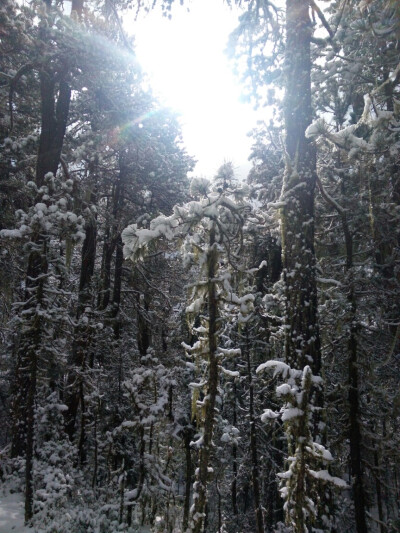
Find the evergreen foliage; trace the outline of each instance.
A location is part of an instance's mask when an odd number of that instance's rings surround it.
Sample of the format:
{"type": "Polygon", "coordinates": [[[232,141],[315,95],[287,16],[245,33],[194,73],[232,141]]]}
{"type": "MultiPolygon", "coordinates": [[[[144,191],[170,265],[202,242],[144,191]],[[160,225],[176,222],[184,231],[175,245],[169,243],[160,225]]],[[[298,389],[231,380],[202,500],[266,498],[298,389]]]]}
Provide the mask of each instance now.
{"type": "Polygon", "coordinates": [[[386,0],[286,0],[285,6],[265,0],[237,1],[242,13],[229,44],[248,97],[260,105],[274,105],[273,120],[255,125],[248,183],[237,181],[232,163],[224,163],[211,181],[203,177],[187,178],[195,163],[183,147],[178,118],[154,99],[136,60],[133,43],[120,24],[125,9],[148,10],[159,4],[168,17],[174,0],[151,2],[73,0],[69,11],[68,2],[3,0],[0,10],[0,370],[0,490],[24,493],[26,523],[40,532],[98,533],[150,531],[155,533],[394,532],[400,529],[399,505],[400,193],[400,3],[386,0]]]}

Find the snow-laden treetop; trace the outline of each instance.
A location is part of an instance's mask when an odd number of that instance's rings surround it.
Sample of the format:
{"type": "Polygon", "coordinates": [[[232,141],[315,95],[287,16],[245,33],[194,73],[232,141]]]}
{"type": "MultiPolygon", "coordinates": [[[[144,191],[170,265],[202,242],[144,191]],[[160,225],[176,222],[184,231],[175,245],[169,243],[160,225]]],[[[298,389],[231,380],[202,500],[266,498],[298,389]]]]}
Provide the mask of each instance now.
{"type": "Polygon", "coordinates": [[[124,245],[124,258],[133,260],[139,257],[150,242],[161,237],[171,240],[178,238],[183,238],[189,234],[192,229],[200,223],[207,226],[214,222],[216,227],[216,243],[224,244],[235,235],[238,225],[243,223],[243,212],[250,209],[250,206],[241,200],[246,193],[244,185],[243,189],[238,188],[233,192],[228,191],[207,193],[205,197],[197,201],[191,201],[181,206],[176,205],[173,209],[173,214],[169,216],[161,215],[151,220],[149,228],[139,228],[137,224],[129,225],[122,233],[122,238],[124,245]]]}

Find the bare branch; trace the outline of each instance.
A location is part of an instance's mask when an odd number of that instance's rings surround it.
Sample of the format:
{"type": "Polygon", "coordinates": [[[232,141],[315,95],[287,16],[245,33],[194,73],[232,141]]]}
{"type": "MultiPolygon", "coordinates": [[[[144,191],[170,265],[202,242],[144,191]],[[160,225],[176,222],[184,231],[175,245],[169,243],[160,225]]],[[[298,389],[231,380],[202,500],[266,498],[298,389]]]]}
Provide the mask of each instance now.
{"type": "Polygon", "coordinates": [[[331,39],[335,38],[334,37],[334,33],[320,8],[317,5],[314,0],[310,0],[310,4],[312,8],[316,13],[321,22],[327,31],[331,39]]]}
{"type": "Polygon", "coordinates": [[[321,194],[326,201],[333,206],[340,215],[344,215],[346,211],[343,207],[338,204],[325,190],[319,177],[317,176],[316,180],[321,194]]]}

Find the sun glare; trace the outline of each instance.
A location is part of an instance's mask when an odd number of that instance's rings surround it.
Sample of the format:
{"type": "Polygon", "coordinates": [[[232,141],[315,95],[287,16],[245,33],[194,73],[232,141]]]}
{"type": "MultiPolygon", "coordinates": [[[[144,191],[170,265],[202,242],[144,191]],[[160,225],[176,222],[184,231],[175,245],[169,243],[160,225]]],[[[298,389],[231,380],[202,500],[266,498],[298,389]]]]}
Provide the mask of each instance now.
{"type": "Polygon", "coordinates": [[[236,25],[239,11],[231,11],[222,1],[210,0],[195,0],[182,7],[177,1],[170,20],[162,16],[160,11],[156,10],[134,22],[126,19],[125,25],[135,36],[138,59],[149,76],[153,89],[163,102],[180,113],[184,139],[188,152],[198,160],[195,174],[213,175],[218,167],[226,160],[232,161],[242,176],[246,174],[249,167],[248,159],[251,142],[246,134],[255,125],[256,116],[251,106],[240,101],[240,87],[232,71],[224,51],[226,47],[229,34],[236,25]]]}

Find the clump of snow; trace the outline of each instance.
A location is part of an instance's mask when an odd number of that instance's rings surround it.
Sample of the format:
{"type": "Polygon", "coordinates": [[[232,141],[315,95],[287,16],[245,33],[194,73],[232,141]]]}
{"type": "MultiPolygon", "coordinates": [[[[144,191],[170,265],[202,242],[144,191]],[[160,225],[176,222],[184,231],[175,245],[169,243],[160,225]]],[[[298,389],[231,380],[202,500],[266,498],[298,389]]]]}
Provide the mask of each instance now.
{"type": "Polygon", "coordinates": [[[238,378],[240,375],[241,374],[237,371],[232,371],[227,369],[223,367],[221,367],[222,372],[229,377],[238,378]]]}
{"type": "Polygon", "coordinates": [[[270,409],[265,409],[263,414],[261,416],[261,421],[265,423],[270,420],[275,419],[280,417],[280,413],[278,413],[270,409]]]}
{"type": "Polygon", "coordinates": [[[305,133],[306,138],[313,139],[317,137],[325,132],[327,127],[324,119],[322,118],[318,118],[318,119],[308,126],[305,133]]]}
{"type": "Polygon", "coordinates": [[[266,362],[262,364],[257,367],[256,371],[257,375],[266,369],[274,368],[274,377],[278,375],[281,375],[284,380],[288,375],[290,371],[290,367],[286,363],[279,361],[272,360],[266,362]]]}
{"type": "Polygon", "coordinates": [[[311,476],[317,479],[325,481],[331,483],[340,488],[348,488],[348,486],[344,480],[340,478],[333,476],[331,476],[327,470],[322,470],[316,471],[309,469],[308,471],[311,476]]]}
{"type": "Polygon", "coordinates": [[[290,407],[284,409],[282,415],[282,421],[285,421],[290,420],[294,418],[302,416],[304,413],[304,411],[296,407],[290,407]]]}

